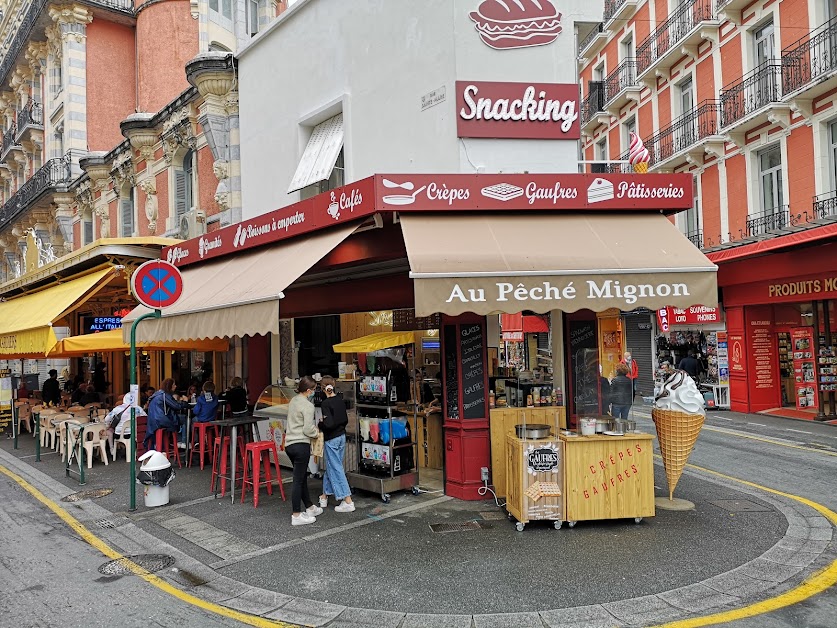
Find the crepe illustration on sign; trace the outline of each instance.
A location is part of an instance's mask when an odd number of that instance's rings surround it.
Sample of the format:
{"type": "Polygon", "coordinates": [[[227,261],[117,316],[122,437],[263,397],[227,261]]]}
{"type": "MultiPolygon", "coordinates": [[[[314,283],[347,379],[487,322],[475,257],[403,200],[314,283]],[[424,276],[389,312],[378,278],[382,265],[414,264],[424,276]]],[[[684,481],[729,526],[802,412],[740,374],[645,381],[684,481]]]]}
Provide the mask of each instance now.
{"type": "MultiPolygon", "coordinates": [[[[395,194],[384,196],[382,199],[385,204],[397,206],[411,205],[415,202],[416,196],[426,188],[426,186],[422,186],[410,194],[395,194]]],[[[386,188],[393,189],[400,189],[410,191],[414,190],[414,184],[409,181],[402,183],[397,183],[383,178],[383,183],[386,188]]]]}
{"type": "Polygon", "coordinates": [[[469,14],[483,42],[490,47],[497,49],[505,49],[537,46],[551,44],[562,31],[561,21],[562,17],[550,0],[484,0],[477,9],[469,14]]]}
{"type": "Polygon", "coordinates": [[[614,187],[612,182],[602,178],[596,178],[588,188],[587,193],[587,202],[591,204],[614,199],[614,187]]]}
{"type": "Polygon", "coordinates": [[[484,197],[495,199],[504,202],[517,198],[523,195],[524,191],[523,188],[507,183],[501,183],[482,188],[481,193],[484,197]]]}

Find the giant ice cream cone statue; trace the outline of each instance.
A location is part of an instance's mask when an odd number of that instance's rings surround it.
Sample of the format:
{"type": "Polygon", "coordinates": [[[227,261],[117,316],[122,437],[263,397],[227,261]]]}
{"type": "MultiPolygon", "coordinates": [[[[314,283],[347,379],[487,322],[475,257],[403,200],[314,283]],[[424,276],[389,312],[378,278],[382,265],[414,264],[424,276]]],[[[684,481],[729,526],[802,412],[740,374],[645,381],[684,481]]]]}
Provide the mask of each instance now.
{"type": "Polygon", "coordinates": [[[675,371],[666,379],[661,392],[656,398],[652,414],[655,423],[660,449],[669,486],[669,499],[673,500],[673,494],[705,419],[704,399],[691,377],[685,371],[675,371]]]}
{"type": "Polygon", "coordinates": [[[632,132],[630,134],[629,161],[636,173],[644,174],[647,173],[650,160],[650,154],[644,146],[643,142],[636,133],[632,132]]]}

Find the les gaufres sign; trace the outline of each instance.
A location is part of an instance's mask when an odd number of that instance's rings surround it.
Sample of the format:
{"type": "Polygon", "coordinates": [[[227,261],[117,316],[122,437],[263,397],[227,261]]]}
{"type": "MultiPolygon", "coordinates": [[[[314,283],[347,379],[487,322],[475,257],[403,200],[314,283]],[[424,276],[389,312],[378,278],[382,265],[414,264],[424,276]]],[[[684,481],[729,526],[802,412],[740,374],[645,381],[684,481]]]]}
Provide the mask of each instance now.
{"type": "Polygon", "coordinates": [[[579,89],[577,84],[486,82],[456,81],[457,137],[517,139],[552,139],[575,140],[580,139],[579,104],[579,89]]]}
{"type": "Polygon", "coordinates": [[[559,473],[560,469],[560,457],[558,448],[552,443],[535,447],[534,445],[527,447],[526,454],[527,471],[532,475],[540,473],[559,473]]]}

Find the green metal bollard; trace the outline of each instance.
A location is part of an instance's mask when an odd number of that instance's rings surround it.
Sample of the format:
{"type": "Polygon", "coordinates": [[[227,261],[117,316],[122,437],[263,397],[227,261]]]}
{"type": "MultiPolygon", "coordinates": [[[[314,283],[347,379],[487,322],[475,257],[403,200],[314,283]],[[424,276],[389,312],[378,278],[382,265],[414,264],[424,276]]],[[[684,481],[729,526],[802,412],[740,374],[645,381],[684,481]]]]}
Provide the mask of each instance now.
{"type": "Polygon", "coordinates": [[[40,417],[40,413],[33,414],[35,425],[35,441],[36,454],[35,461],[40,463],[41,459],[41,448],[40,417]]]}
{"type": "Polygon", "coordinates": [[[14,444],[13,442],[13,447],[16,451],[18,448],[18,427],[17,409],[13,398],[11,402],[12,408],[12,429],[14,444]]]}

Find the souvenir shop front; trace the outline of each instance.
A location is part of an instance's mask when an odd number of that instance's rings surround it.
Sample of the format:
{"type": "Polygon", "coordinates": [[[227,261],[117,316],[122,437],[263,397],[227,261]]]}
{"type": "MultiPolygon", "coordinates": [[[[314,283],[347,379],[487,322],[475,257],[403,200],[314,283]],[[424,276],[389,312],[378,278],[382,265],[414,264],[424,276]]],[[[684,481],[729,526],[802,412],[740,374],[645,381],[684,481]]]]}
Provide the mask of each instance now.
{"type": "MultiPolygon", "coordinates": [[[[599,343],[601,313],[645,307],[717,305],[716,267],[678,232],[664,214],[691,206],[691,179],[685,175],[633,175],[535,174],[531,175],[377,175],[166,249],[164,256],[183,269],[184,289],[181,300],[156,320],[145,321],[138,328],[139,339],[178,339],[273,335],[268,347],[290,341],[279,320],[375,310],[414,308],[416,317],[439,316],[445,492],[459,498],[478,499],[482,467],[490,467],[489,316],[521,313],[550,314],[554,388],[565,390],[570,418],[587,403],[597,407],[596,388],[586,385],[601,378],[599,343]],[[627,193],[589,200],[588,191],[604,186],[627,193]],[[504,190],[520,190],[520,202],[490,192],[502,185],[504,190]],[[393,194],[393,182],[416,191],[411,194],[393,194]],[[642,247],[628,246],[640,238],[647,244],[642,247]]],[[[137,307],[128,320],[144,311],[137,307]]]]}
{"type": "MultiPolygon", "coordinates": [[[[744,412],[763,412],[796,418],[837,419],[837,254],[837,243],[826,243],[803,249],[779,251],[757,257],[747,256],[746,248],[728,262],[720,256],[719,282],[722,286],[728,338],[731,404],[733,410],[744,412]]],[[[729,257],[738,252],[731,250],[722,253],[729,257]]]]}

